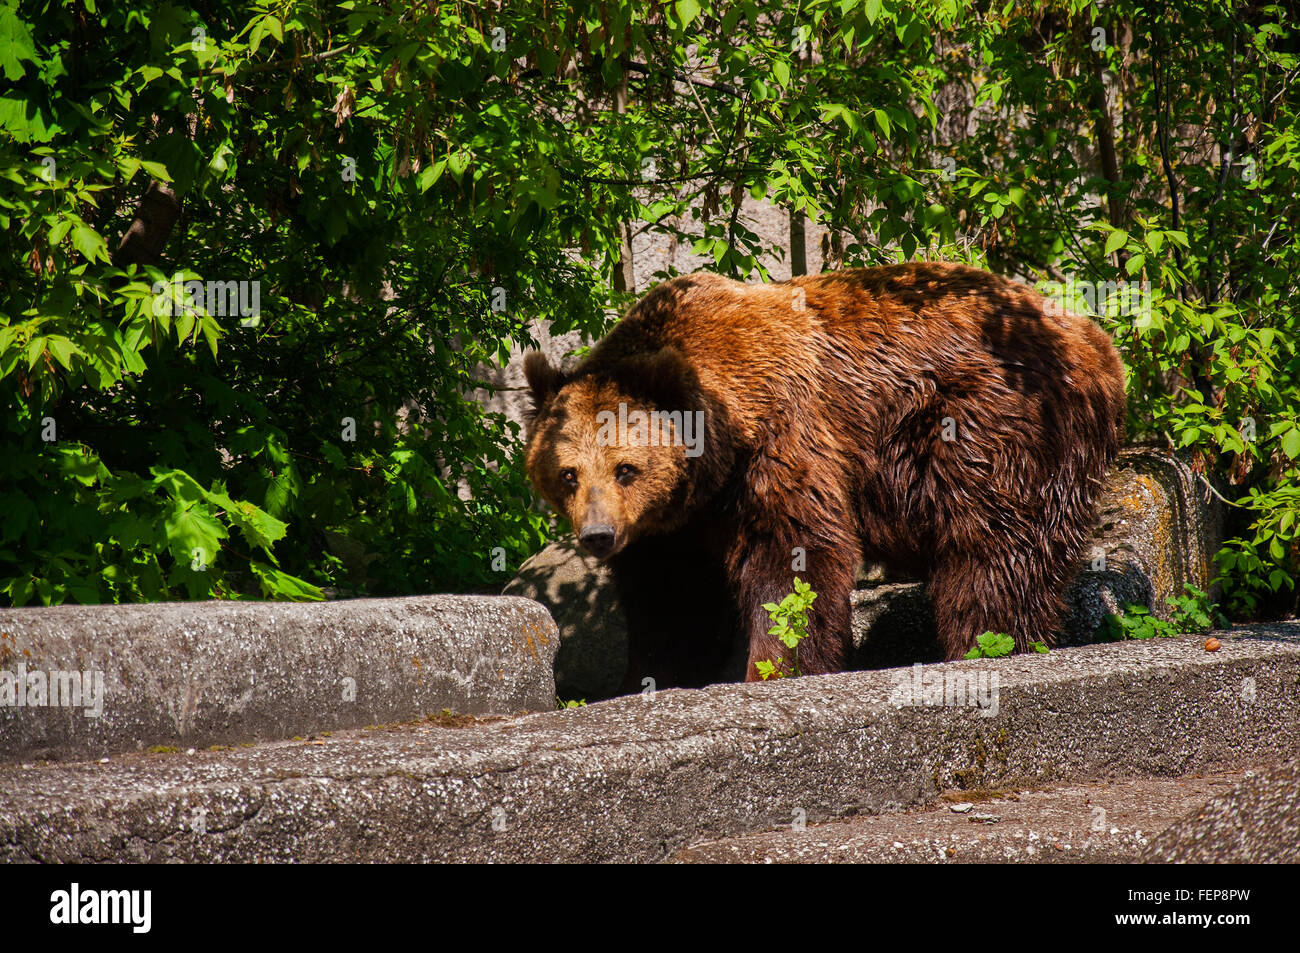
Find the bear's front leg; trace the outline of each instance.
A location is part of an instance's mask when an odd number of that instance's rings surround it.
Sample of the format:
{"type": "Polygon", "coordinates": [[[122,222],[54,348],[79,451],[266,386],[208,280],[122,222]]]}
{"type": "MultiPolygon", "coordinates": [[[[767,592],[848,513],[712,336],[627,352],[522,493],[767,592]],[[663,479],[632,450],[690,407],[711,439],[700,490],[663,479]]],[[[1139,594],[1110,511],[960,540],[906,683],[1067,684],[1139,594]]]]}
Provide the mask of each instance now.
{"type": "Polygon", "coordinates": [[[846,662],[851,640],[851,595],[857,559],[857,544],[847,539],[842,547],[810,546],[795,535],[740,532],[728,559],[728,570],[749,648],[746,681],[762,680],[756,663],[766,660],[788,675],[807,675],[842,671],[846,662]],[[793,590],[796,577],[810,584],[817,596],[808,613],[808,635],[793,651],[769,631],[774,625],[764,603],[778,603],[793,590]]]}

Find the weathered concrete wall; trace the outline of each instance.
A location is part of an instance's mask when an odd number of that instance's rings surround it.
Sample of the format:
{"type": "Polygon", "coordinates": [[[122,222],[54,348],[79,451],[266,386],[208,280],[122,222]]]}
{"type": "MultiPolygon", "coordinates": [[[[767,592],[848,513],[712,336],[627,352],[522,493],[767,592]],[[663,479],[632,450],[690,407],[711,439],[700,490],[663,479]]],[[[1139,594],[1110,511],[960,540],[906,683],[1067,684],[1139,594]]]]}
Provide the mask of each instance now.
{"type": "Polygon", "coordinates": [[[84,861],[651,861],[665,859],[690,842],[788,825],[799,809],[809,823],[931,802],[945,788],[1011,787],[1107,777],[1169,776],[1278,761],[1300,747],[1300,623],[1227,632],[1215,654],[1192,638],[1088,647],[996,660],[671,691],[451,730],[425,724],[226,752],[121,756],[103,764],[0,765],[0,860],[84,861]],[[997,674],[996,706],[928,705],[910,690],[914,679],[957,702],[960,688],[997,674]]]}
{"type": "MultiPolygon", "coordinates": [[[[0,758],[86,758],[156,745],[203,746],[285,738],[324,730],[411,719],[448,708],[461,713],[511,712],[554,708],[553,659],[559,641],[553,622],[542,607],[526,600],[497,597],[426,596],[407,598],[346,600],[319,604],[216,602],[0,609],[0,680],[14,690],[14,676],[72,670],[99,674],[103,690],[102,713],[86,716],[92,701],[84,696],[77,707],[20,707],[0,689],[0,758]]],[[[25,700],[37,700],[30,682],[25,700]]]]}

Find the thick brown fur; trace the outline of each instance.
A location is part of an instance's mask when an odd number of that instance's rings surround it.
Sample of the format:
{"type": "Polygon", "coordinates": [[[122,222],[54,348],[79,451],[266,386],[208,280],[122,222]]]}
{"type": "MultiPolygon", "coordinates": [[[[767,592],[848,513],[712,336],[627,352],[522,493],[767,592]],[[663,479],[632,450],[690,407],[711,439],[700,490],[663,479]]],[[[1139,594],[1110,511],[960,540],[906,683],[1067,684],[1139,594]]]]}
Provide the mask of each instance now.
{"type": "MultiPolygon", "coordinates": [[[[798,574],[819,594],[798,660],[802,674],[840,671],[850,640],[850,598],[856,566],[862,559],[889,563],[927,581],[941,643],[948,659],[961,658],[983,631],[1009,632],[1022,652],[1034,641],[1052,642],[1060,621],[1062,588],[1075,572],[1101,478],[1118,449],[1124,414],[1124,375],[1119,357],[1107,335],[1088,319],[1052,310],[1028,287],[970,267],[939,263],[914,263],[796,278],[786,283],[746,285],[705,273],[674,279],[651,290],[567,378],[534,354],[525,365],[537,408],[527,445],[527,465],[537,489],[583,533],[585,526],[612,527],[614,575],[642,612],[670,612],[682,596],[653,577],[646,553],[671,573],[675,554],[700,566],[716,566],[721,605],[688,607],[714,625],[730,611],[748,647],[747,680],[758,678],[755,662],[790,654],[772,635],[764,603],[780,600],[798,574]],[[704,412],[703,453],[691,458],[682,446],[598,445],[596,413],[631,407],[704,412]]],[[[665,657],[656,641],[678,640],[686,615],[667,624],[642,623],[633,644],[629,688],[646,675],[670,681],[705,676],[665,657]]]]}

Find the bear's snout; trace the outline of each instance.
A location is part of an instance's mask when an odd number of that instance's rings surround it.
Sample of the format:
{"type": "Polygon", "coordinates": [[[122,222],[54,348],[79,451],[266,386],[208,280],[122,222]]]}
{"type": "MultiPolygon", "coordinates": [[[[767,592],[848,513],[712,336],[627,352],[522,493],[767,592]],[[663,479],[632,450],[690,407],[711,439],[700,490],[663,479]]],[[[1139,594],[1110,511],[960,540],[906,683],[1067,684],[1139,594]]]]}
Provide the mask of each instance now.
{"type": "Polygon", "coordinates": [[[603,559],[611,555],[614,549],[616,540],[616,531],[612,525],[602,523],[584,526],[578,536],[579,544],[589,553],[599,559],[603,559]]]}

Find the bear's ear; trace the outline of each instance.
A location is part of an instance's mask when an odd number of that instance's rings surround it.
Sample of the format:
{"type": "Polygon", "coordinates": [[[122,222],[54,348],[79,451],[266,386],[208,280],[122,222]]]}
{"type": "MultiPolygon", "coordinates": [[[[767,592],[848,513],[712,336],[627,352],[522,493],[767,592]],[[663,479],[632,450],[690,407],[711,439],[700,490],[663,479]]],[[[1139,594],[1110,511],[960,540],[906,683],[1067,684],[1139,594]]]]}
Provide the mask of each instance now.
{"type": "Polygon", "coordinates": [[[539,351],[534,351],[527,354],[524,363],[524,375],[532,393],[534,411],[540,409],[564,384],[566,379],[563,373],[551,365],[543,353],[539,351]]]}

